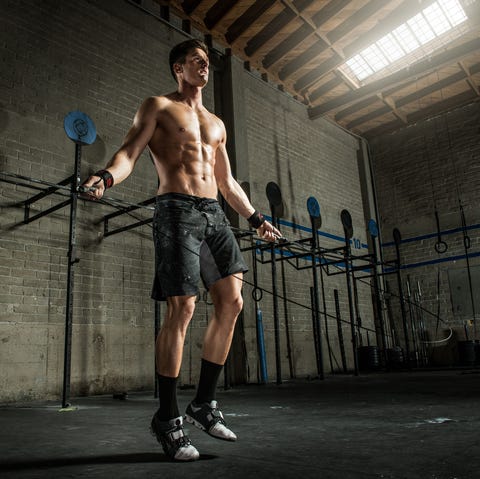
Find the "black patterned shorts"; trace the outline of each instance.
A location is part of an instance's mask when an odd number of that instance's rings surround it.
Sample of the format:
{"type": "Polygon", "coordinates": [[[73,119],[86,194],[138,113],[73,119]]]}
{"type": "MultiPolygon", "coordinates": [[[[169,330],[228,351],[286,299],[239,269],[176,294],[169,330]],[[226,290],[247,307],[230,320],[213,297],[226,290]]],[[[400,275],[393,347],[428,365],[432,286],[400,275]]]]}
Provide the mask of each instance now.
{"type": "Polygon", "coordinates": [[[151,298],[160,301],[172,296],[197,295],[200,278],[207,288],[220,279],[239,272],[246,272],[248,269],[229,223],[217,200],[208,198],[203,198],[177,193],[167,193],[157,197],[153,223],[153,231],[155,251],[155,275],[151,298]]]}

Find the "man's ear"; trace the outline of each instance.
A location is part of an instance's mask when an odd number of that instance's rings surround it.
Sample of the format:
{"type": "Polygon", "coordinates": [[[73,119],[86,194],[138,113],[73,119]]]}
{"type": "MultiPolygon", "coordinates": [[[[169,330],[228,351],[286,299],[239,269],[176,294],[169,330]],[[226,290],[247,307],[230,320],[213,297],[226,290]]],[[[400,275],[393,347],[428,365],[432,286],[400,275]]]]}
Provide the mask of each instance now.
{"type": "Polygon", "coordinates": [[[177,74],[179,74],[183,72],[183,68],[182,64],[178,63],[175,63],[173,66],[174,72],[177,74]]]}

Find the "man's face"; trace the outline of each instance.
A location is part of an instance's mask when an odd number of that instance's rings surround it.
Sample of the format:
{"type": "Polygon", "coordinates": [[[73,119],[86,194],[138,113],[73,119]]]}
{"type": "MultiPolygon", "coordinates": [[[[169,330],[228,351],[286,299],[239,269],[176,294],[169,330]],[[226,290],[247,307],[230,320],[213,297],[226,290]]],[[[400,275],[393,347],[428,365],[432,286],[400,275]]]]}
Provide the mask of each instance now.
{"type": "Polygon", "coordinates": [[[198,48],[195,48],[186,55],[184,64],[179,64],[183,80],[193,86],[203,87],[207,84],[209,73],[209,60],[207,54],[202,50],[198,48]]]}

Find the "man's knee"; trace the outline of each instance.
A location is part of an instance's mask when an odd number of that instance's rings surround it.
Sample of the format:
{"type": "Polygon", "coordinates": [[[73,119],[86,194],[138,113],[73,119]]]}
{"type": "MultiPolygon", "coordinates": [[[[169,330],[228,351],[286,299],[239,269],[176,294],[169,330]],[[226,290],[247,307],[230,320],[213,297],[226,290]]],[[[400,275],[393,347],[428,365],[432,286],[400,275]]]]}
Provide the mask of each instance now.
{"type": "Polygon", "coordinates": [[[232,307],[236,313],[237,315],[242,311],[243,305],[243,298],[240,293],[234,298],[233,302],[232,307]]]}
{"type": "Polygon", "coordinates": [[[193,316],[195,308],[195,297],[189,296],[177,296],[179,297],[168,298],[168,311],[167,318],[170,322],[179,326],[187,326],[193,316]]]}
{"type": "Polygon", "coordinates": [[[221,299],[218,305],[218,309],[224,311],[228,311],[231,315],[236,317],[241,311],[243,307],[243,299],[241,295],[242,294],[238,294],[233,296],[224,298],[221,299]]]}

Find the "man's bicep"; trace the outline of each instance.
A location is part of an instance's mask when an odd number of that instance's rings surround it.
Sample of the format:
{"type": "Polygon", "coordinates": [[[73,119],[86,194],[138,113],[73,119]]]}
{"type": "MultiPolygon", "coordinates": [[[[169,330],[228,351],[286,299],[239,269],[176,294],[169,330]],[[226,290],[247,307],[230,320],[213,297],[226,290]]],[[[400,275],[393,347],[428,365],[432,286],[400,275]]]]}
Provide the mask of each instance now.
{"type": "Polygon", "coordinates": [[[218,185],[221,187],[227,184],[232,180],[231,167],[229,161],[228,155],[224,144],[220,144],[216,151],[215,166],[215,177],[218,185]]]}
{"type": "Polygon", "coordinates": [[[132,126],[125,137],[122,147],[131,159],[136,160],[146,147],[153,135],[155,131],[157,123],[157,112],[158,110],[154,98],[149,98],[143,102],[136,114],[132,126]]]}

